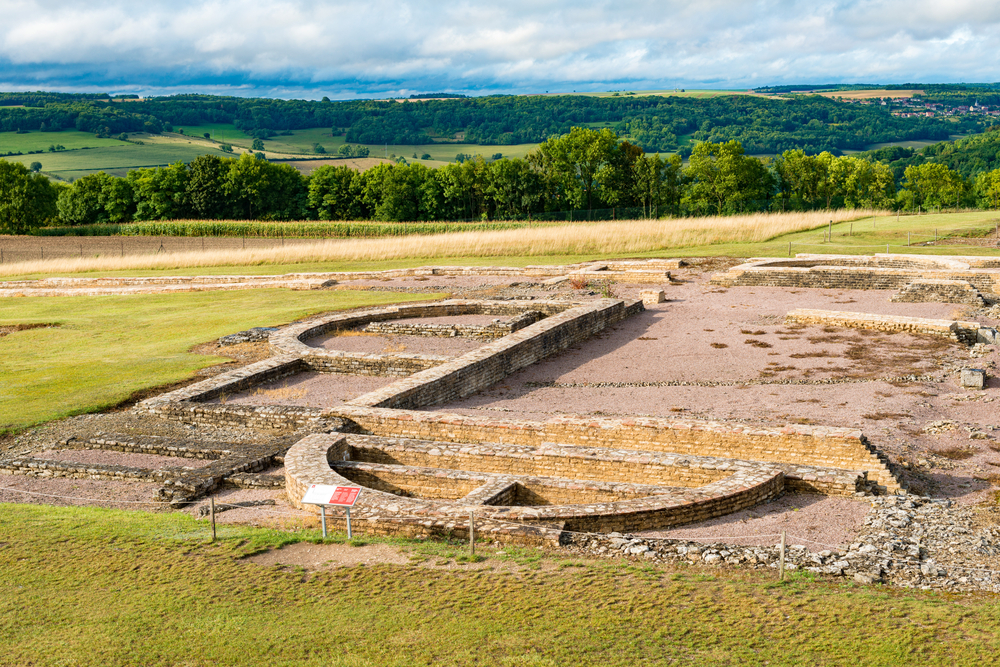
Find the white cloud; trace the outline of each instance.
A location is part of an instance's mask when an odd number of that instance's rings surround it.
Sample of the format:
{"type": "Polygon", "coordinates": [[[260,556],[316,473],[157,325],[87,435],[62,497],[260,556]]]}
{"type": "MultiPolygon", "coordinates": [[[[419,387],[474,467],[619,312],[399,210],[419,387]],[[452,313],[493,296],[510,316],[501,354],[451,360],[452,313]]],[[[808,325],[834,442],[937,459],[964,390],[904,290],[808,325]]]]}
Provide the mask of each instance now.
{"type": "Polygon", "coordinates": [[[780,82],[945,80],[990,81],[1000,79],[993,48],[1000,37],[1000,4],[955,0],[867,0],[820,2],[801,0],[701,0],[629,0],[583,3],[566,0],[513,0],[504,3],[356,0],[174,1],[0,0],[0,61],[4,78],[16,85],[119,84],[162,86],[247,84],[251,86],[328,84],[358,90],[419,88],[562,89],[594,82],[713,82],[733,86],[780,82]]]}

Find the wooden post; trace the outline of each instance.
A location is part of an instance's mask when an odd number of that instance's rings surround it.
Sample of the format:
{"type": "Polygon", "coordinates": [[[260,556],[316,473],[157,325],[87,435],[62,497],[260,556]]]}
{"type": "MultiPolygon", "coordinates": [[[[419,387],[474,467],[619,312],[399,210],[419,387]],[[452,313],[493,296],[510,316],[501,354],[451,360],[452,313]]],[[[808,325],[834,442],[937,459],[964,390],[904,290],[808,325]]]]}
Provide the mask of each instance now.
{"type": "Polygon", "coordinates": [[[832,220],[830,220],[828,230],[828,236],[831,243],[832,241],[832,220]]]}
{"type": "Polygon", "coordinates": [[[792,247],[792,243],[793,242],[789,241],[788,248],[788,257],[791,257],[792,255],[792,251],[791,253],[792,247]]]}
{"type": "Polygon", "coordinates": [[[214,497],[210,497],[210,509],[211,531],[211,540],[212,542],[216,541],[216,518],[214,497]]]}
{"type": "Polygon", "coordinates": [[[781,537],[779,557],[779,577],[780,581],[784,581],[785,559],[786,533],[782,530],[781,537]]]}
{"type": "Polygon", "coordinates": [[[470,551],[471,555],[475,556],[475,526],[474,511],[470,510],[469,519],[469,529],[470,551]]]}

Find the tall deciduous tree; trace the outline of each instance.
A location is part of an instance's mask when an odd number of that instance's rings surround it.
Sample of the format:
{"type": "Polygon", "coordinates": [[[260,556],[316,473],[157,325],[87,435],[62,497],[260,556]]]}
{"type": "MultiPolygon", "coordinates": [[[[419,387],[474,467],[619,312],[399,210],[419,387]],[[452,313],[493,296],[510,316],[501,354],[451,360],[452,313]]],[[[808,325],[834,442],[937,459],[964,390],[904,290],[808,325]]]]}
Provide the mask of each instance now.
{"type": "Polygon", "coordinates": [[[691,203],[697,208],[718,213],[733,213],[764,208],[771,197],[775,186],[774,178],[760,160],[746,155],[740,142],[734,140],[720,144],[701,142],[694,148],[685,175],[691,182],[688,196],[691,203]]]}
{"type": "Polygon", "coordinates": [[[24,234],[44,224],[56,215],[57,190],[46,177],[32,173],[19,163],[0,160],[0,233],[11,234],[24,234]]]}

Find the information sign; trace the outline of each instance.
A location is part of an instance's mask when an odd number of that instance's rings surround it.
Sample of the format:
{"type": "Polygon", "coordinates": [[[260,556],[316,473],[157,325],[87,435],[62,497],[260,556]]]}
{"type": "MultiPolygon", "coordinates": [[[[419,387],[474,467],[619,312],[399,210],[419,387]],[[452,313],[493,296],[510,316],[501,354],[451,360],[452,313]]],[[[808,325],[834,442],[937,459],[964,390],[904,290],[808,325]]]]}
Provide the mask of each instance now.
{"type": "Polygon", "coordinates": [[[318,485],[314,484],[307,489],[302,501],[305,504],[330,505],[353,507],[356,502],[360,492],[360,487],[346,486],[318,485]]]}

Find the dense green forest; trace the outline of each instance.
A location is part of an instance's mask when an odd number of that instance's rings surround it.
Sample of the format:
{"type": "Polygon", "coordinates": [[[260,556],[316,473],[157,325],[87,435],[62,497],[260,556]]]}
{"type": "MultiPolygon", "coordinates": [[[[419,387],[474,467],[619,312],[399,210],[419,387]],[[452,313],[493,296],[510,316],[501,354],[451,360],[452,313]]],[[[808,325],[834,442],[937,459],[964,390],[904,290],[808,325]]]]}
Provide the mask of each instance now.
{"type": "Polygon", "coordinates": [[[983,173],[1000,168],[1000,128],[992,128],[983,133],[973,135],[954,141],[941,142],[919,149],[894,146],[860,153],[859,156],[886,164],[891,168],[897,182],[902,181],[906,167],[931,163],[942,164],[957,172],[966,178],[974,178],[983,173]]]}
{"type": "Polygon", "coordinates": [[[440,141],[490,145],[536,144],[580,126],[606,126],[647,152],[678,152],[685,158],[692,151],[691,141],[723,142],[737,139],[750,154],[776,154],[797,148],[813,154],[825,151],[837,154],[846,149],[860,150],[873,143],[947,139],[950,134],[981,131],[985,121],[976,117],[943,118],[898,118],[877,105],[848,104],[816,96],[777,100],[736,94],[705,99],[674,97],[502,96],[416,101],[368,100],[338,102],[183,95],[143,99],[45,93],[1,93],[0,98],[0,131],[57,131],[70,128],[112,136],[125,132],[160,132],[178,126],[211,123],[231,124],[254,137],[265,139],[284,131],[312,128],[330,128],[336,133],[344,133],[348,142],[360,144],[424,144],[440,141]]]}
{"type": "Polygon", "coordinates": [[[43,225],[86,225],[174,219],[445,221],[450,220],[585,219],[600,217],[653,217],[840,208],[921,209],[965,206],[1000,207],[1000,167],[967,176],[937,158],[974,153],[982,146],[995,145],[1000,132],[934,148],[920,163],[906,164],[899,184],[890,165],[874,154],[861,157],[787,150],[772,161],[749,156],[739,141],[697,143],[686,166],[677,154],[666,160],[620,138],[610,129],[573,128],[570,132],[544,141],[524,159],[472,159],[433,170],[419,164],[382,164],[363,172],[340,166],[322,166],[306,177],[287,164],[275,164],[249,153],[234,159],[208,155],[164,168],[135,169],[122,179],[102,172],[79,178],[71,185],[52,182],[19,163],[0,161],[0,233],[29,233],[43,225]]]}

